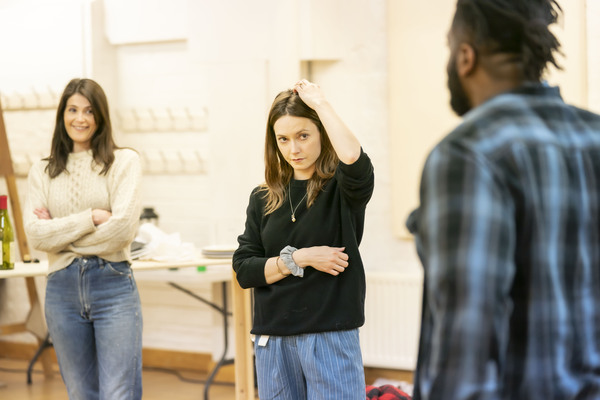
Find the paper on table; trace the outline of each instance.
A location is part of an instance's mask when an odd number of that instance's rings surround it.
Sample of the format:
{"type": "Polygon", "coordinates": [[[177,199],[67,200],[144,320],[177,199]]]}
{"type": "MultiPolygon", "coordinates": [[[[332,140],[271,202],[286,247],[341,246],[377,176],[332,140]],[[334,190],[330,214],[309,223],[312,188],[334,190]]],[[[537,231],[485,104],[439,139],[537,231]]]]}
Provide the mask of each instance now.
{"type": "Polygon", "coordinates": [[[151,223],[145,223],[140,225],[137,236],[134,241],[138,246],[142,244],[143,246],[132,252],[132,258],[142,260],[171,261],[190,261],[197,258],[197,252],[193,244],[188,242],[182,242],[178,233],[167,234],[151,223]]]}

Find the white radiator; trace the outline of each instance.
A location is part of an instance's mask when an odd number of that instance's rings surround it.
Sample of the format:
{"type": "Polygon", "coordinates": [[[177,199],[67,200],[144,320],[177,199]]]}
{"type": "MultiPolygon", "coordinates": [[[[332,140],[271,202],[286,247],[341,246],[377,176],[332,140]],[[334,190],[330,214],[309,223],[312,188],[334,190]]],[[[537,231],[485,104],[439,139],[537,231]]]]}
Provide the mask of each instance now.
{"type": "Polygon", "coordinates": [[[421,311],[422,287],[422,276],[421,272],[367,271],[366,276],[367,288],[365,309],[366,319],[365,325],[360,329],[360,337],[364,366],[406,370],[414,370],[417,358],[421,311]]]}

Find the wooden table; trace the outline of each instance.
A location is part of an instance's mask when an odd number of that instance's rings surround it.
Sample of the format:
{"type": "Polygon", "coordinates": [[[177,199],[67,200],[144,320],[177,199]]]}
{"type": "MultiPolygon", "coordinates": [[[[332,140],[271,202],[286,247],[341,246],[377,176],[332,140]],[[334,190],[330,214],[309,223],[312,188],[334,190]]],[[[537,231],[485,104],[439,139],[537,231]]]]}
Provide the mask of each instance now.
{"type": "MultiPolygon", "coordinates": [[[[25,321],[24,322],[0,325],[0,336],[10,334],[35,331],[37,333],[36,339],[40,347],[45,343],[41,338],[46,329],[41,307],[33,277],[38,276],[45,276],[47,273],[47,264],[39,263],[15,263],[15,269],[11,270],[0,270],[0,279],[11,278],[25,278],[28,292],[29,300],[31,308],[25,321]]],[[[52,377],[52,360],[47,356],[41,357],[44,375],[48,378],[52,377]]]]}
{"type": "MultiPolygon", "coordinates": [[[[231,281],[233,303],[232,307],[235,338],[235,372],[236,400],[254,400],[254,378],[253,351],[249,333],[251,328],[250,291],[242,289],[238,284],[231,266],[231,259],[205,258],[198,258],[191,261],[134,261],[131,268],[135,271],[144,271],[164,269],[206,267],[205,271],[199,272],[210,282],[226,282],[231,281]]],[[[15,270],[0,270],[0,279],[11,278],[28,278],[36,276],[43,276],[47,274],[48,266],[47,262],[43,261],[38,263],[15,263],[15,270]]],[[[0,335],[10,333],[27,331],[26,323],[0,326],[0,335]]],[[[29,318],[43,319],[40,313],[30,313],[29,318]]],[[[49,374],[44,364],[45,374],[49,374]]],[[[44,324],[44,320],[35,322],[44,324]]]]}

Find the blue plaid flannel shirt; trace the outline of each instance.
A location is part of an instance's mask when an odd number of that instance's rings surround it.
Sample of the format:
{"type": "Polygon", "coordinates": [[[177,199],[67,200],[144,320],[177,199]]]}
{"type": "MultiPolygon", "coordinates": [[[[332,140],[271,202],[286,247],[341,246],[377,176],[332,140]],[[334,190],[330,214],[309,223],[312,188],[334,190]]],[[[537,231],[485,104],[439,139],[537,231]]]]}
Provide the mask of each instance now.
{"type": "Polygon", "coordinates": [[[498,95],[466,114],[461,124],[434,148],[424,166],[420,190],[420,206],[408,217],[407,226],[414,235],[425,274],[420,344],[415,383],[414,399],[486,399],[529,400],[600,399],[600,116],[564,103],[558,89],[542,84],[527,84],[513,91],[498,95]]]}

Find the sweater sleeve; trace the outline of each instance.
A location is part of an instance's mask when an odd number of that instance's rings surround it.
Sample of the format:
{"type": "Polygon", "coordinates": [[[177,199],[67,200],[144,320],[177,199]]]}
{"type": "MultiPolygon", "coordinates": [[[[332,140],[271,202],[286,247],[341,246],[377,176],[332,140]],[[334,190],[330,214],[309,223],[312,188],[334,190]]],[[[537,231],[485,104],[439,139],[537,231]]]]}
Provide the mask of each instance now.
{"type": "Polygon", "coordinates": [[[111,205],[111,216],[106,223],[98,225],[94,231],[75,241],[68,249],[74,252],[86,255],[94,255],[118,251],[127,246],[133,239],[137,231],[141,206],[140,197],[141,166],[138,154],[133,150],[121,149],[109,172],[108,183],[111,205]]]}
{"type": "Polygon", "coordinates": [[[361,153],[358,159],[352,164],[348,165],[340,161],[336,171],[335,178],[339,183],[340,188],[349,205],[355,209],[365,207],[372,195],[374,188],[374,169],[371,160],[361,147],[361,153]]]}
{"type": "Polygon", "coordinates": [[[260,233],[261,218],[263,213],[262,204],[258,198],[260,195],[258,187],[252,192],[247,210],[247,215],[244,233],[238,237],[238,241],[239,245],[233,256],[233,267],[236,273],[237,280],[242,288],[258,287],[267,285],[264,270],[268,257],[265,256],[265,252],[260,233]]]}
{"type": "Polygon", "coordinates": [[[45,171],[45,163],[39,162],[32,166],[28,176],[28,194],[24,209],[24,227],[29,241],[33,248],[45,252],[56,253],[65,249],[70,243],[95,230],[92,218],[91,209],[87,209],[81,212],[72,214],[61,218],[44,219],[40,219],[32,212],[37,208],[48,208],[48,201],[47,197],[49,181],[49,177],[45,171]]]}

